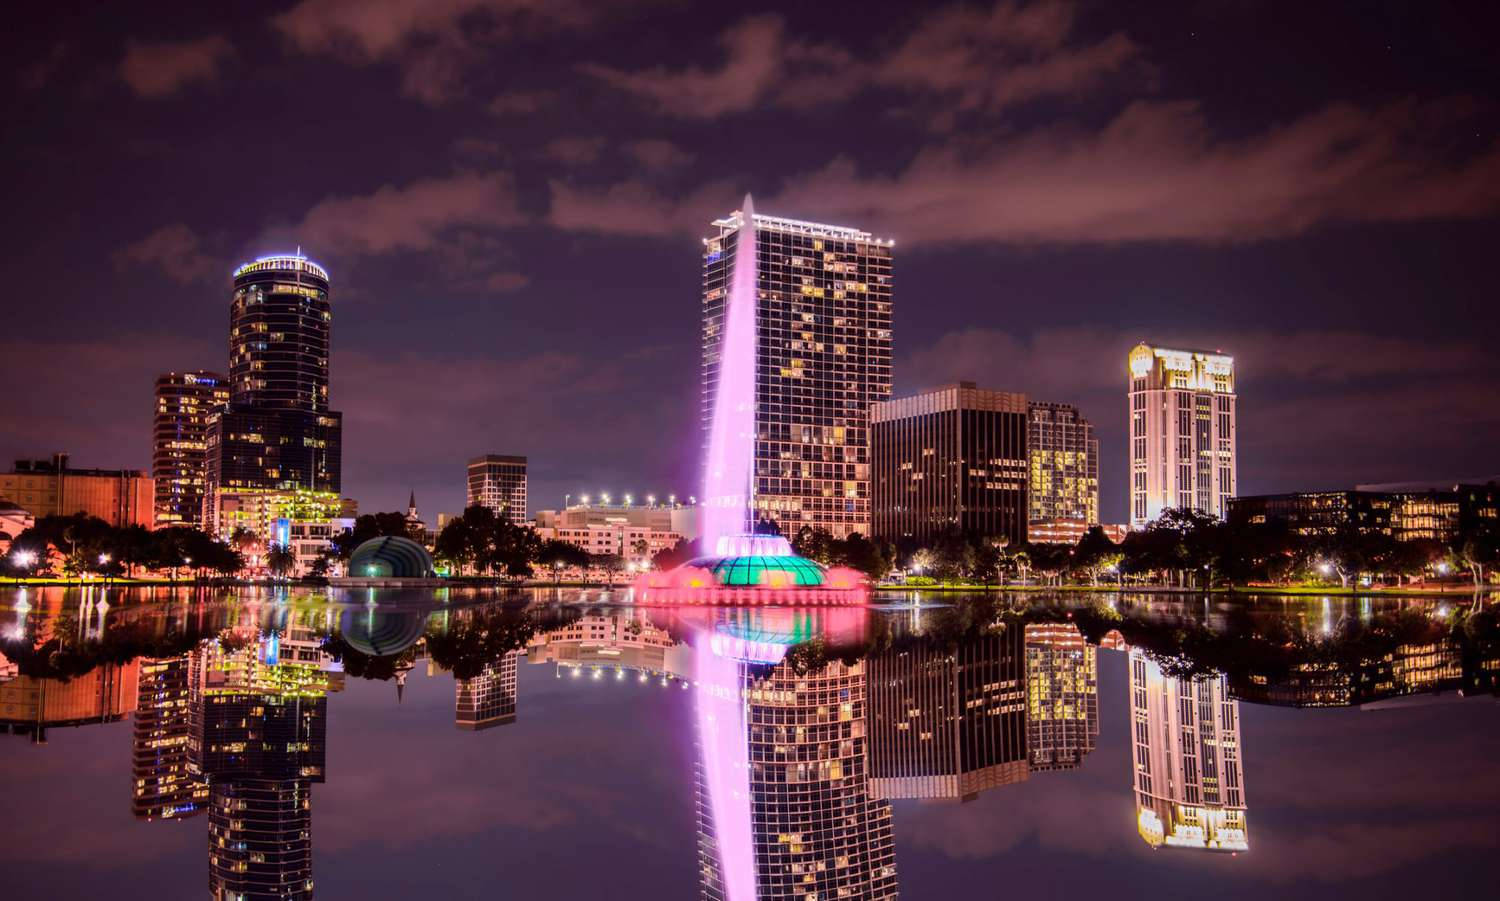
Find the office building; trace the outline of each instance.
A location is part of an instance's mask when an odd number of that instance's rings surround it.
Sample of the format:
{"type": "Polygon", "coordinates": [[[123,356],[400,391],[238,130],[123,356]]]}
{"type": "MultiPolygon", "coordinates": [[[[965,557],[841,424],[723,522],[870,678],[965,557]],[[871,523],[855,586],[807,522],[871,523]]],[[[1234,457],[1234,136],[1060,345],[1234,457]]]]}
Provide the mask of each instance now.
{"type": "Polygon", "coordinates": [[[214,901],[238,901],[242,899],[276,899],[280,901],[300,901],[314,898],[311,838],[311,786],[309,780],[270,780],[241,778],[230,781],[216,781],[212,784],[208,821],[210,898],[214,901]]]}
{"type": "Polygon", "coordinates": [[[1033,623],[1025,626],[1027,755],[1031,771],[1045,771],[1077,768],[1096,745],[1099,729],[1097,648],[1087,642],[1074,623],[1033,623]]]}
{"type": "Polygon", "coordinates": [[[1456,484],[1441,488],[1410,484],[1360,486],[1354,490],[1303,492],[1231,498],[1229,518],[1246,523],[1282,522],[1293,532],[1303,535],[1331,534],[1350,529],[1363,533],[1390,535],[1399,540],[1427,539],[1446,543],[1455,540],[1466,523],[1500,518],[1500,485],[1492,484],[1456,484]]]}
{"type": "Polygon", "coordinates": [[[228,404],[230,393],[227,379],[221,375],[205,371],[164,373],[156,378],[152,470],[155,492],[155,523],[157,527],[181,525],[203,528],[203,499],[206,477],[208,436],[211,416],[228,404]]]}
{"type": "Polygon", "coordinates": [[[1140,343],[1128,354],[1128,396],[1130,432],[1130,525],[1138,529],[1157,519],[1165,509],[1192,509],[1216,517],[1227,516],[1229,499],[1236,495],[1236,395],[1233,357],[1221,353],[1172,349],[1140,343]]]}
{"type": "MultiPolygon", "coordinates": [[[[207,504],[213,504],[219,492],[312,490],[338,493],[341,483],[342,414],[329,409],[329,362],[331,315],[328,272],[300,254],[262,258],[239,267],[234,273],[230,317],[230,404],[211,420],[207,451],[207,504]]],[[[217,511],[205,509],[205,521],[213,522],[217,511]]]]}
{"type": "Polygon", "coordinates": [[[282,639],[277,632],[233,652],[218,645],[209,645],[189,654],[190,711],[189,770],[210,784],[208,865],[210,897],[221,900],[248,898],[312,899],[311,784],[325,781],[328,694],[334,676],[313,663],[282,656],[282,639]]]}
{"type": "Polygon", "coordinates": [[[191,695],[189,654],[165,658],[140,658],[138,683],[138,701],[134,716],[134,730],[132,746],[132,768],[133,774],[132,813],[138,820],[179,819],[201,814],[208,805],[209,789],[205,780],[191,771],[188,748],[191,730],[191,695]]]}
{"type": "Polygon", "coordinates": [[[866,683],[865,663],[834,663],[803,675],[784,662],[769,668],[743,662],[729,665],[730,685],[699,685],[726,718],[713,728],[745,731],[721,736],[724,743],[743,741],[743,759],[748,761],[748,797],[733,803],[725,790],[743,771],[728,766],[728,744],[705,745],[701,733],[696,771],[701,897],[707,901],[726,901],[730,897],[753,897],[762,901],[804,901],[809,898],[895,899],[898,891],[890,802],[872,796],[867,772],[866,683]],[[748,817],[748,822],[731,821],[736,816],[748,817]]]}
{"type": "Polygon", "coordinates": [[[523,456],[487,454],[470,460],[467,469],[467,506],[483,506],[518,523],[526,520],[528,507],[527,470],[527,458],[523,456]]]}
{"type": "Polygon", "coordinates": [[[756,261],[755,439],[750,513],[754,518],[774,521],[788,537],[804,526],[825,529],[837,537],[870,532],[870,405],[891,396],[892,243],[857,229],[773,217],[736,212],[712,223],[714,231],[703,245],[702,346],[702,419],[707,441],[719,379],[719,359],[728,290],[738,259],[756,261]]]}
{"type": "Polygon", "coordinates": [[[1028,402],[1028,517],[1030,521],[1065,519],[1082,519],[1091,524],[1099,522],[1099,446],[1090,422],[1071,404],[1028,402]]]}
{"type": "Polygon", "coordinates": [[[870,791],[874,797],[971,800],[984,790],[1023,781],[1028,777],[1027,748],[1027,687],[1024,632],[1012,627],[1001,632],[960,640],[954,648],[918,643],[902,649],[890,649],[868,659],[868,724],[870,791]]]}
{"type": "Polygon", "coordinates": [[[1027,527],[1027,541],[1036,544],[1059,544],[1076,545],[1091,529],[1099,528],[1111,542],[1122,543],[1130,528],[1124,524],[1091,523],[1082,518],[1061,518],[1055,519],[1030,520],[1027,527]]]}
{"type": "Polygon", "coordinates": [[[517,710],[517,683],[519,651],[511,651],[502,655],[498,660],[485,664],[479,675],[468,679],[455,678],[455,724],[459,729],[478,731],[515,722],[517,710]]]}
{"type": "Polygon", "coordinates": [[[1025,395],[977,388],[973,382],[962,382],[929,392],[875,404],[871,410],[874,456],[874,535],[893,541],[908,539],[925,541],[952,529],[987,537],[1002,537],[1017,545],[1027,539],[1028,404],[1025,395]]]}
{"type": "Polygon", "coordinates": [[[138,470],[79,469],[70,467],[68,454],[56,454],[49,460],[17,460],[9,473],[0,473],[0,497],[10,501],[38,518],[53,515],[67,516],[80,513],[101,519],[116,527],[138,526],[153,528],[154,482],[145,472],[138,470]]]}
{"type": "Polygon", "coordinates": [[[1245,795],[1238,701],[1230,699],[1226,676],[1175,678],[1164,675],[1158,665],[1138,649],[1131,649],[1128,663],[1135,793],[1139,835],[1151,846],[1232,852],[1248,850],[1245,795]]]}
{"type": "Polygon", "coordinates": [[[140,661],[134,660],[125,664],[104,663],[85,673],[66,680],[21,675],[0,683],[0,733],[29,736],[34,744],[46,743],[48,728],[73,727],[119,721],[137,708],[140,661]]]}

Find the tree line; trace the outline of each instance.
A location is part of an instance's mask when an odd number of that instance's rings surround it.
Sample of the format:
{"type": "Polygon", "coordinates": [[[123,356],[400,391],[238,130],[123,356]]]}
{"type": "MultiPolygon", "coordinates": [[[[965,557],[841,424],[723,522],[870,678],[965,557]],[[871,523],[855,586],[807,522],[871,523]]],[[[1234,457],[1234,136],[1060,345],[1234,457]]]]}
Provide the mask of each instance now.
{"type": "Polygon", "coordinates": [[[102,576],[132,577],[141,572],[168,572],[174,579],[183,569],[191,573],[206,571],[229,577],[244,569],[244,557],[236,548],[196,528],[182,526],[152,530],[139,525],[116,527],[101,519],[80,513],[67,516],[45,515],[14,539],[6,559],[13,574],[27,577],[46,573],[76,577],[88,572],[102,576]]]}

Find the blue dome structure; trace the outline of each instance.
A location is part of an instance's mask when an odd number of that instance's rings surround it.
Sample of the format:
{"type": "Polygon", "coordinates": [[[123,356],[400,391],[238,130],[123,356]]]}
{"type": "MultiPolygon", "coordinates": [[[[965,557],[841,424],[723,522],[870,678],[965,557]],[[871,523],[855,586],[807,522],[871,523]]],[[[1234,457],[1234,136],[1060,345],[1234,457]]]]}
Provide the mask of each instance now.
{"type": "Polygon", "coordinates": [[[436,579],[431,557],[425,548],[410,539],[398,536],[385,536],[368,540],[357,547],[351,555],[346,572],[349,577],[355,579],[436,579]]]}

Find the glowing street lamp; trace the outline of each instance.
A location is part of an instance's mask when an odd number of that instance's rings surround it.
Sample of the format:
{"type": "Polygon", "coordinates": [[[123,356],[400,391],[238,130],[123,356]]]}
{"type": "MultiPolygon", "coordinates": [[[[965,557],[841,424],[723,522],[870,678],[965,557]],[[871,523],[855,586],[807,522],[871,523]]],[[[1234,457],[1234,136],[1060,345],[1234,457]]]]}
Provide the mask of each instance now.
{"type": "Polygon", "coordinates": [[[1446,575],[1450,570],[1449,564],[1445,561],[1443,561],[1438,563],[1436,568],[1438,573],[1441,575],[1446,575]]]}
{"type": "Polygon", "coordinates": [[[1317,565],[1318,571],[1325,576],[1331,574],[1332,570],[1332,565],[1326,562],[1322,562],[1317,565]]]}
{"type": "Polygon", "coordinates": [[[581,498],[581,503],[586,506],[590,503],[590,497],[588,494],[584,494],[580,496],[581,498]]]}

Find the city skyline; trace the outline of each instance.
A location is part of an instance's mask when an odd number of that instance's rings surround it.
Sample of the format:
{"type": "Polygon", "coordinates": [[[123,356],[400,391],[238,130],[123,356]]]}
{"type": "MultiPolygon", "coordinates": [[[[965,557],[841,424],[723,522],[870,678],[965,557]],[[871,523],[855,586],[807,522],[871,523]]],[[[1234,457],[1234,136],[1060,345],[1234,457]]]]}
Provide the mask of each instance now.
{"type": "Polygon", "coordinates": [[[0,354],[0,378],[31,387],[0,400],[0,459],[40,459],[62,450],[84,467],[149,469],[150,445],[141,423],[161,371],[222,370],[222,295],[235,262],[300,247],[338,274],[330,394],[347,414],[345,492],[368,510],[398,510],[412,488],[433,512],[461,509],[455,464],[485,449],[526,452],[534,506],[557,507],[566,493],[633,486],[696,486],[698,400],[698,238],[749,189],[767,214],[866,229],[899,242],[901,296],[893,304],[895,396],[961,379],[1079,407],[1100,440],[1100,519],[1126,520],[1125,420],[1119,413],[1120,360],[1136,341],[1233,351],[1244,415],[1239,494],[1329,489],[1409,478],[1477,482],[1493,476],[1498,365],[1479,339],[1497,323],[1478,273],[1498,232],[1500,155],[1483,119],[1484,26],[1496,10],[1457,3],[1375,13],[1331,5],[1308,12],[1294,37],[1272,10],[1199,6],[1168,17],[1058,1],[894,10],[849,24],[837,10],[765,7],[708,23],[679,9],[650,19],[626,9],[541,19],[523,29],[509,4],[458,4],[450,10],[350,23],[313,0],[271,7],[127,17],[110,10],[83,28],[49,10],[16,24],[14,119],[35,138],[4,150],[9,167],[29,174],[14,194],[4,271],[15,294],[49,301],[19,304],[0,354]],[[270,142],[251,111],[271,109],[316,139],[270,142]],[[581,423],[611,436],[608,456],[578,437],[581,423]]]}

